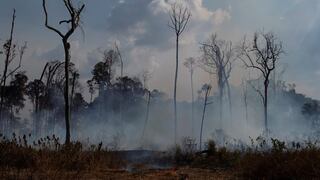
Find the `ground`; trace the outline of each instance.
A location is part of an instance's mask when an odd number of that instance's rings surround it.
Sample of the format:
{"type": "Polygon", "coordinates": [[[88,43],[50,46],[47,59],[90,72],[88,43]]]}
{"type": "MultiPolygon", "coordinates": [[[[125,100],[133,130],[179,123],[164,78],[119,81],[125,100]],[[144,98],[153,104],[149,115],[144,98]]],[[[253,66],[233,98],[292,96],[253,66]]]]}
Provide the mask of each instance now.
{"type": "Polygon", "coordinates": [[[209,179],[234,179],[232,173],[233,172],[220,170],[209,170],[189,168],[171,168],[173,169],[152,170],[142,169],[138,169],[133,172],[129,172],[126,170],[103,170],[95,172],[59,172],[55,171],[47,172],[34,172],[26,170],[20,171],[15,170],[7,171],[1,171],[0,179],[102,179],[127,180],[140,179],[153,180],[158,179],[162,180],[177,179],[181,180],[186,179],[194,180],[209,179]]]}

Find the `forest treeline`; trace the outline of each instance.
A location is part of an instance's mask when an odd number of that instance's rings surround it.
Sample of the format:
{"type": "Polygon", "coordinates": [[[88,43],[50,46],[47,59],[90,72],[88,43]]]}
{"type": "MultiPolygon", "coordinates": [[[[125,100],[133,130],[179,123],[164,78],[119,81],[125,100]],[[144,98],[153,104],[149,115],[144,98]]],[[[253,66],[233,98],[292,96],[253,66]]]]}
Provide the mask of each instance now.
{"type": "Polygon", "coordinates": [[[9,36],[2,45],[1,52],[2,67],[0,90],[0,118],[1,132],[9,137],[12,132],[20,134],[32,134],[36,137],[44,136],[57,133],[57,129],[66,129],[66,144],[72,139],[80,138],[89,135],[85,132],[87,127],[111,123],[114,128],[122,128],[123,124],[129,124],[138,125],[140,130],[134,135],[143,141],[149,128],[155,126],[160,129],[166,129],[165,133],[174,132],[174,142],[176,143],[178,131],[184,130],[180,135],[193,137],[199,139],[201,148],[203,130],[210,129],[221,129],[229,131],[239,122],[245,128],[255,123],[252,119],[262,120],[263,133],[267,135],[275,131],[278,119],[286,119],[285,123],[290,123],[290,119],[296,123],[306,125],[316,132],[320,121],[320,109],[319,102],[295,91],[295,85],[286,83],[282,78],[284,71],[279,62],[284,54],[282,42],[273,32],[258,31],[249,38],[245,38],[236,45],[229,41],[221,39],[215,34],[211,35],[207,41],[199,44],[201,54],[197,57],[192,57],[185,60],[183,64],[189,71],[191,83],[190,94],[192,102],[177,102],[176,97],[179,92],[177,85],[180,60],[179,55],[179,40],[183,37],[183,33],[188,27],[188,22],[192,20],[192,14],[187,7],[177,3],[172,5],[170,12],[169,29],[174,31],[176,42],[174,98],[170,99],[165,93],[157,89],[148,89],[148,83],[153,77],[151,71],[145,70],[140,77],[131,77],[126,75],[120,49],[116,43],[111,48],[99,52],[102,59],[91,68],[91,78],[87,79],[87,84],[81,84],[79,71],[72,62],[71,45],[69,39],[79,27],[84,4],[77,6],[70,0],[63,0],[65,6],[68,13],[66,20],[61,20],[58,24],[67,24],[69,28],[65,34],[57,28],[51,26],[49,20],[50,14],[46,8],[46,1],[42,0],[42,4],[45,19],[44,24],[48,30],[57,34],[57,38],[61,38],[66,59],[47,62],[43,68],[40,77],[28,77],[23,67],[24,59],[24,54],[27,49],[27,44],[17,44],[14,35],[14,31],[16,20],[15,9],[13,13],[9,36]],[[241,86],[234,86],[229,82],[236,64],[241,64],[244,71],[255,71],[256,76],[243,79],[241,86]],[[193,87],[194,73],[195,68],[199,68],[213,76],[215,84],[206,84],[198,90],[193,87]],[[21,116],[22,110],[31,105],[33,109],[29,117],[21,116]],[[84,85],[89,90],[90,100],[86,101],[84,97],[84,85]],[[214,127],[203,127],[207,121],[214,121],[214,127]]]}

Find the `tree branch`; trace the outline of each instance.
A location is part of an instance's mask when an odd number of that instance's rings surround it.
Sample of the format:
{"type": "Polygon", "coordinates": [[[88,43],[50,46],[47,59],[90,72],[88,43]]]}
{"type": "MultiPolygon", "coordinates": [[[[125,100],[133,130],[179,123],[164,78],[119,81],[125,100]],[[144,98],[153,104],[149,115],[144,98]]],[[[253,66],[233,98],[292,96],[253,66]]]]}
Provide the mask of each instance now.
{"type": "Polygon", "coordinates": [[[45,14],[45,26],[49,29],[55,32],[61,37],[63,38],[64,36],[59,30],[53,27],[48,24],[48,15],[46,7],[46,0],[43,0],[42,6],[45,14]]]}

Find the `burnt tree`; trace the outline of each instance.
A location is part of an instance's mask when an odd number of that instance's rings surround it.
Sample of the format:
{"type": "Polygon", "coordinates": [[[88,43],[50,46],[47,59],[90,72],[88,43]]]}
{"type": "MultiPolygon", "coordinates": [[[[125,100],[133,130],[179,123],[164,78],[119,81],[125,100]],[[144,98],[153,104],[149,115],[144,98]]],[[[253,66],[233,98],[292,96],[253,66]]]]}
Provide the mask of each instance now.
{"type": "Polygon", "coordinates": [[[2,131],[4,132],[6,124],[4,121],[4,111],[8,110],[6,107],[5,101],[7,81],[8,77],[12,76],[21,68],[21,64],[22,60],[25,50],[27,47],[27,43],[20,47],[16,44],[13,41],[14,32],[16,16],[16,10],[14,9],[13,11],[11,25],[10,33],[9,37],[5,42],[3,45],[3,50],[0,50],[0,54],[4,54],[5,58],[4,61],[4,65],[3,72],[0,79],[0,121],[2,124],[2,131]],[[17,65],[16,67],[10,67],[14,62],[17,59],[18,59],[17,65]],[[18,54],[18,58],[17,57],[18,54]]]}
{"type": "Polygon", "coordinates": [[[231,93],[229,81],[232,69],[232,64],[235,59],[235,50],[233,47],[231,42],[226,41],[218,39],[216,34],[213,34],[207,42],[201,44],[202,58],[200,62],[203,69],[210,74],[214,74],[217,79],[218,94],[219,102],[219,115],[220,125],[222,129],[222,124],[224,112],[223,109],[224,103],[223,99],[225,95],[226,90],[227,94],[231,119],[232,119],[232,108],[231,93]]]}
{"type": "Polygon", "coordinates": [[[191,87],[191,91],[192,105],[191,103],[192,107],[192,112],[190,113],[192,113],[191,117],[192,125],[192,136],[194,136],[194,94],[193,77],[194,71],[196,67],[197,67],[195,58],[189,57],[191,58],[187,58],[184,63],[185,67],[189,70],[190,74],[191,87]]]}
{"type": "Polygon", "coordinates": [[[277,62],[279,61],[281,55],[284,53],[282,43],[272,32],[264,33],[266,32],[255,32],[252,42],[247,42],[246,37],[241,44],[239,58],[244,64],[248,68],[254,69],[258,71],[260,75],[263,79],[263,90],[256,88],[254,89],[257,91],[263,102],[264,112],[264,126],[266,135],[268,135],[269,130],[268,129],[268,90],[271,74],[275,70],[277,62]]]}
{"type": "Polygon", "coordinates": [[[85,6],[84,4],[80,5],[80,7],[75,7],[71,0],[63,0],[64,5],[67,10],[69,15],[69,19],[63,20],[60,21],[59,24],[68,24],[70,25],[67,31],[67,32],[64,33],[56,28],[48,24],[48,15],[46,5],[46,0],[43,0],[43,1],[42,5],[45,16],[45,26],[50,30],[58,34],[62,39],[63,47],[64,47],[65,61],[65,88],[64,92],[65,108],[65,116],[66,132],[66,136],[65,143],[68,144],[70,143],[70,120],[71,116],[70,109],[69,85],[69,65],[71,57],[70,52],[70,46],[69,39],[71,36],[79,26],[80,24],[80,16],[85,6]]]}
{"type": "Polygon", "coordinates": [[[168,25],[175,33],[176,37],[176,62],[175,71],[174,90],[174,140],[176,145],[177,135],[177,86],[178,77],[179,59],[179,39],[181,35],[185,30],[191,16],[191,13],[187,7],[183,7],[182,4],[178,4],[176,3],[171,6],[170,17],[170,21],[168,25]]]}
{"type": "Polygon", "coordinates": [[[205,92],[204,103],[203,109],[201,122],[200,137],[200,144],[199,142],[200,146],[200,152],[202,149],[202,141],[203,131],[203,127],[205,116],[207,104],[208,105],[211,103],[208,103],[208,97],[210,93],[212,87],[210,85],[206,84],[204,85],[203,86],[201,90],[205,92]]]}

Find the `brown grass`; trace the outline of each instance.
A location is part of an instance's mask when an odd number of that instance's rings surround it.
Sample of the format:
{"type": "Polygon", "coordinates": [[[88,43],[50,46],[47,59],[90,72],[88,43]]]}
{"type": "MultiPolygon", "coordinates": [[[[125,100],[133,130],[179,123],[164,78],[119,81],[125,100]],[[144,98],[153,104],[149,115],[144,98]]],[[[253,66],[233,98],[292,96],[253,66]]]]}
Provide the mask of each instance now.
{"type": "Polygon", "coordinates": [[[59,144],[59,139],[54,136],[41,139],[33,143],[33,145],[28,144],[26,136],[16,138],[14,134],[12,139],[2,138],[0,142],[0,177],[5,177],[12,174],[22,174],[30,177],[33,174],[37,174],[40,178],[42,174],[49,174],[55,177],[61,175],[61,172],[66,172],[63,174],[79,174],[91,172],[98,172],[102,170],[113,169],[119,169],[123,166],[124,162],[118,155],[118,153],[114,151],[110,151],[106,148],[102,148],[102,144],[95,146],[91,146],[85,149],[81,143],[77,142],[66,145],[59,144]]]}
{"type": "Polygon", "coordinates": [[[236,168],[239,174],[243,177],[263,179],[288,179],[292,178],[299,179],[312,179],[320,177],[320,149],[309,149],[305,148],[300,150],[292,150],[279,152],[275,151],[259,152],[246,152],[239,160],[239,162],[236,168]]]}
{"type": "Polygon", "coordinates": [[[271,139],[270,143],[260,137],[258,137],[256,145],[252,144],[252,146],[243,151],[235,150],[229,150],[223,147],[219,148],[216,147],[213,141],[209,141],[208,145],[206,150],[200,153],[182,153],[190,151],[186,150],[181,150],[181,147],[187,147],[183,145],[177,149],[175,156],[176,163],[180,166],[186,166],[196,168],[214,170],[227,173],[229,177],[247,179],[316,179],[320,177],[320,148],[314,143],[306,142],[302,145],[298,143],[293,143],[287,144],[276,139],[271,139]]]}
{"type": "MultiPolygon", "coordinates": [[[[102,148],[102,143],[96,146],[83,147],[81,143],[75,142],[66,146],[59,143],[59,139],[54,136],[45,138],[29,144],[27,136],[17,137],[14,134],[12,139],[8,139],[2,136],[0,140],[0,179],[293,179],[314,179],[320,177],[320,150],[316,144],[308,143],[301,145],[298,143],[287,144],[278,140],[272,139],[270,148],[264,140],[260,141],[257,145],[253,145],[246,150],[242,151],[235,150],[231,151],[225,148],[217,148],[214,142],[210,141],[207,146],[207,149],[198,153],[190,141],[186,141],[181,146],[177,146],[174,150],[171,159],[174,166],[169,169],[152,169],[148,168],[147,164],[142,164],[131,165],[134,170],[134,171],[125,170],[130,166],[126,160],[121,158],[124,154],[118,151],[110,151],[106,148],[102,148]]],[[[166,158],[164,162],[168,162],[166,158]]]]}

